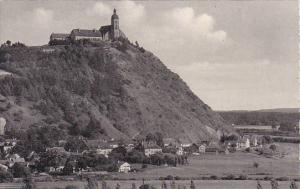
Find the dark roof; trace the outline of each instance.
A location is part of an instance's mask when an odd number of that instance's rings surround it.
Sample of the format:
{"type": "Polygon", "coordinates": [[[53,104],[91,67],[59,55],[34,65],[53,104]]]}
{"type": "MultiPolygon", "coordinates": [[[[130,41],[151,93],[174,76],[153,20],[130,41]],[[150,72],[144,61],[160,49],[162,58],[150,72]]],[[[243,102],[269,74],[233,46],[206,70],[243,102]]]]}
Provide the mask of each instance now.
{"type": "Polygon", "coordinates": [[[161,149],[161,147],[156,144],[150,143],[148,144],[147,142],[145,145],[144,143],[144,148],[147,149],[161,149]]]}
{"type": "Polygon", "coordinates": [[[101,26],[100,31],[103,35],[104,34],[110,31],[111,31],[111,25],[107,25],[105,26],[101,26]]]}
{"type": "Polygon", "coordinates": [[[93,37],[100,37],[102,36],[100,31],[95,29],[91,30],[83,29],[74,29],[70,32],[72,33],[76,36],[80,36],[93,37]]]}
{"type": "Polygon", "coordinates": [[[61,33],[52,33],[50,37],[55,38],[65,38],[69,37],[69,34],[61,33]]]}
{"type": "Polygon", "coordinates": [[[114,9],[114,12],[111,18],[112,19],[119,19],[118,15],[116,13],[116,9],[114,9]]]}

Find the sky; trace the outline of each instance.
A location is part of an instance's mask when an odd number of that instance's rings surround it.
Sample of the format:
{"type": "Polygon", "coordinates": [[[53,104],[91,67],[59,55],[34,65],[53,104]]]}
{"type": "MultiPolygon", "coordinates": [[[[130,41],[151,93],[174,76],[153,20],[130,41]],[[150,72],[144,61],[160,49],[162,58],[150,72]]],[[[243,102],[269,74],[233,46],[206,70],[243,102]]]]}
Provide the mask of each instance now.
{"type": "Polygon", "coordinates": [[[8,39],[12,41],[21,41],[28,45],[42,45],[47,43],[52,32],[64,32],[68,33],[74,28],[89,29],[99,29],[101,25],[109,24],[113,8],[116,8],[120,19],[120,28],[132,42],[138,41],[140,45],[152,52],[163,61],[166,66],[181,77],[198,97],[215,110],[251,110],[275,108],[294,108],[299,106],[298,79],[298,6],[297,1],[87,1],[79,0],[19,1],[0,0],[0,42],[2,43],[8,39]]]}

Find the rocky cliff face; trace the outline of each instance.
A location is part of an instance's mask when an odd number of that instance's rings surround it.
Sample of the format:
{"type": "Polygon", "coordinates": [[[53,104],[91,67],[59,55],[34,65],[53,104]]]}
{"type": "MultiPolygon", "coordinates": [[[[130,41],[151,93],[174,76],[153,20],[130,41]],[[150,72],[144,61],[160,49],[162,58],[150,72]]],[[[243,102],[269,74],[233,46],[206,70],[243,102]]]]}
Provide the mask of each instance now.
{"type": "Polygon", "coordinates": [[[231,128],[225,125],[223,119],[208,106],[198,98],[180,78],[177,74],[172,72],[156,57],[151,53],[129,45],[101,43],[97,45],[58,47],[30,47],[1,49],[0,56],[0,69],[13,74],[6,75],[0,79],[0,92],[2,100],[0,102],[0,116],[6,119],[8,129],[26,129],[33,126],[46,126],[58,128],[63,132],[70,135],[82,135],[89,138],[117,138],[130,139],[136,136],[158,131],[165,137],[179,138],[183,141],[211,140],[217,138],[217,132],[231,132],[231,128]],[[45,49],[56,49],[53,53],[44,50],[45,49]]]}

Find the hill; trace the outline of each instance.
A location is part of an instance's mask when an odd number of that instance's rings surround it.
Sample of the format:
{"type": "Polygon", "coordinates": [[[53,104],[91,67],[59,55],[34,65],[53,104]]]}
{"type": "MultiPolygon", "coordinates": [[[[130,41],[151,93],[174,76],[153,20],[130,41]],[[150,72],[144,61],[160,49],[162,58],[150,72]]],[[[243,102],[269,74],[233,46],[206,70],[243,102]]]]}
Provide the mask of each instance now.
{"type": "Polygon", "coordinates": [[[298,127],[300,117],[300,113],[294,109],[270,109],[266,110],[250,111],[218,111],[218,112],[224,119],[227,123],[227,124],[244,125],[280,125],[280,130],[289,131],[295,132],[295,127],[298,127]]]}
{"type": "Polygon", "coordinates": [[[124,42],[108,43],[103,42],[96,44],[79,44],[67,46],[50,46],[36,47],[2,48],[0,52],[0,69],[13,74],[0,79],[0,92],[1,96],[0,107],[0,117],[4,117],[7,121],[7,129],[12,132],[18,130],[27,130],[31,128],[44,126],[55,130],[54,136],[58,138],[81,135],[88,138],[100,138],[131,139],[139,135],[145,135],[151,132],[161,132],[163,136],[177,138],[183,141],[195,141],[201,139],[207,139],[212,140],[217,138],[217,130],[228,133],[232,131],[230,127],[225,125],[223,119],[206,104],[199,99],[180,78],[177,74],[170,71],[159,59],[149,52],[124,42]]]}
{"type": "Polygon", "coordinates": [[[260,112],[275,112],[290,113],[299,113],[299,108],[278,108],[274,109],[265,109],[257,110],[260,112]]]}

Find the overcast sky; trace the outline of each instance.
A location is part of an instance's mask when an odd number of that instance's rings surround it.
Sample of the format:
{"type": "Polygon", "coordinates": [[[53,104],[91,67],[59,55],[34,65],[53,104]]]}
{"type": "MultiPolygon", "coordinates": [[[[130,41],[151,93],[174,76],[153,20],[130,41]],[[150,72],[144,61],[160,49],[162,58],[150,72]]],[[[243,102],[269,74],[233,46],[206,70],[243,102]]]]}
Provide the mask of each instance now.
{"type": "Polygon", "coordinates": [[[298,87],[297,83],[298,59],[298,18],[297,1],[199,1],[138,1],[134,2],[128,1],[117,2],[95,1],[12,1],[0,0],[0,41],[3,42],[8,39],[23,42],[29,45],[41,45],[47,43],[51,32],[70,32],[73,28],[92,29],[109,24],[113,8],[116,7],[120,20],[120,26],[131,41],[138,41],[140,45],[151,51],[156,55],[173,71],[179,74],[196,95],[215,110],[258,109],[275,108],[298,107],[298,87]]]}

